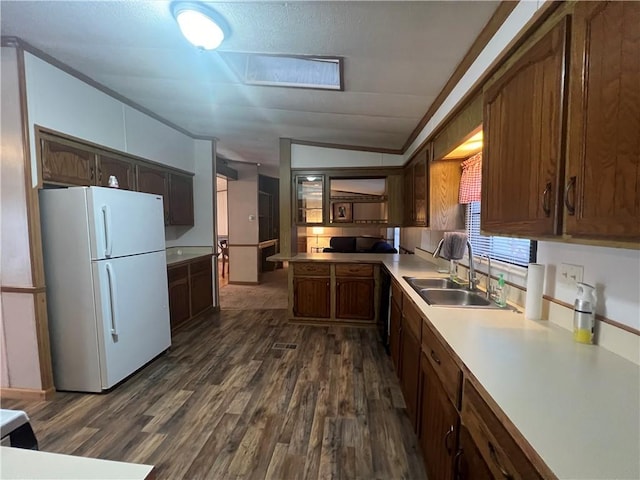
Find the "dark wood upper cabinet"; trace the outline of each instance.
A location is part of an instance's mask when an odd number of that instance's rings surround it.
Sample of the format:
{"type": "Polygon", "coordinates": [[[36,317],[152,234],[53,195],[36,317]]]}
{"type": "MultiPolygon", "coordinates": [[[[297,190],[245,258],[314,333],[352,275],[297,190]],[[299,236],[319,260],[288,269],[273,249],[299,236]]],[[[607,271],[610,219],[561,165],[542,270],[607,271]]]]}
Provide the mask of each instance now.
{"type": "Polygon", "coordinates": [[[134,170],[133,163],[130,161],[101,154],[98,157],[98,164],[97,185],[107,187],[110,176],[115,176],[118,182],[120,189],[129,190],[135,190],[134,179],[134,170]]]}
{"type": "Polygon", "coordinates": [[[406,226],[412,226],[415,221],[415,212],[414,197],[413,193],[414,189],[413,168],[411,164],[404,167],[403,172],[403,200],[404,207],[403,224],[406,226]]]}
{"type": "Polygon", "coordinates": [[[193,185],[193,177],[186,175],[181,175],[170,172],[169,177],[169,224],[174,225],[194,226],[193,185]]]}
{"type": "Polygon", "coordinates": [[[429,148],[424,148],[418,155],[418,157],[413,166],[413,184],[414,206],[414,225],[419,226],[428,226],[428,220],[427,216],[428,212],[428,172],[429,148]]]}
{"type": "Polygon", "coordinates": [[[562,167],[563,163],[564,92],[568,17],[561,21],[512,62],[507,64],[497,78],[485,89],[484,106],[484,138],[481,228],[488,232],[525,235],[552,235],[560,233],[562,167]]]}
{"type": "Polygon", "coordinates": [[[137,171],[137,190],[141,192],[150,193],[163,196],[163,202],[165,218],[165,223],[167,226],[170,222],[169,207],[168,183],[167,172],[160,169],[139,165],[136,167],[137,171]]]}
{"type": "Polygon", "coordinates": [[[42,181],[70,185],[87,186],[96,184],[96,153],[70,145],[63,141],[56,141],[46,138],[41,138],[41,147],[42,181]]]}
{"type": "Polygon", "coordinates": [[[565,232],[570,235],[640,241],[640,2],[577,2],[573,14],[571,62],[568,115],[568,140],[566,178],[565,232]]]}

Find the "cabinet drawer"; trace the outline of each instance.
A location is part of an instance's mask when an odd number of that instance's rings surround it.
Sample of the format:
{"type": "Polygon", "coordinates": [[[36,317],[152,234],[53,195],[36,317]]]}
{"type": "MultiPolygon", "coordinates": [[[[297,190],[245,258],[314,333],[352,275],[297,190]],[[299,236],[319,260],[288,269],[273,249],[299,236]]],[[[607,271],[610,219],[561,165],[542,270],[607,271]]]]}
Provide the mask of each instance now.
{"type": "Polygon", "coordinates": [[[441,381],[447,394],[454,406],[458,407],[460,403],[460,397],[462,373],[451,354],[443,344],[438,339],[427,323],[423,323],[422,348],[441,381]]]}
{"type": "Polygon", "coordinates": [[[211,271],[211,262],[210,258],[205,258],[207,259],[199,260],[195,261],[190,264],[190,268],[191,272],[192,275],[198,273],[202,272],[211,271]]]}
{"type": "Polygon", "coordinates": [[[175,281],[183,279],[188,277],[188,265],[182,265],[184,266],[170,267],[168,269],[168,283],[170,284],[175,281]]]}
{"type": "Polygon", "coordinates": [[[399,308],[402,309],[403,303],[403,295],[402,290],[397,282],[393,281],[392,280],[391,289],[391,294],[393,299],[396,303],[399,308]]]}
{"type": "Polygon", "coordinates": [[[507,429],[490,408],[473,385],[465,379],[462,410],[462,421],[466,426],[483,458],[496,478],[529,479],[542,479],[542,477],[507,430],[507,429]]]}
{"type": "Polygon", "coordinates": [[[416,306],[410,301],[405,301],[402,311],[403,315],[403,326],[411,330],[417,340],[421,341],[422,317],[416,306]]]}
{"type": "Polygon", "coordinates": [[[373,271],[374,269],[372,264],[336,264],[335,271],[337,276],[350,276],[363,277],[373,277],[373,271]]]}
{"type": "Polygon", "coordinates": [[[330,264],[326,263],[293,263],[293,269],[294,275],[322,276],[330,276],[330,264]]]}

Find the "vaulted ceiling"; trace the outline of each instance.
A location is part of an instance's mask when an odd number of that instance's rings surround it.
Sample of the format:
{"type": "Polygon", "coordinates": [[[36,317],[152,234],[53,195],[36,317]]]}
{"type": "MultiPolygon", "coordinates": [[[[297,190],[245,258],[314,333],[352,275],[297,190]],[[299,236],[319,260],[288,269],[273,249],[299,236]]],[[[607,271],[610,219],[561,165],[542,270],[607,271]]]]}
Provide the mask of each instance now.
{"type": "Polygon", "coordinates": [[[230,158],[277,165],[279,138],[376,148],[401,149],[495,10],[498,1],[352,1],[204,2],[224,17],[232,30],[219,51],[344,56],[344,92],[243,85],[216,52],[199,52],[183,38],[171,14],[170,2],[161,0],[79,1],[0,1],[1,35],[15,36],[194,135],[219,137],[219,151],[230,158]]]}

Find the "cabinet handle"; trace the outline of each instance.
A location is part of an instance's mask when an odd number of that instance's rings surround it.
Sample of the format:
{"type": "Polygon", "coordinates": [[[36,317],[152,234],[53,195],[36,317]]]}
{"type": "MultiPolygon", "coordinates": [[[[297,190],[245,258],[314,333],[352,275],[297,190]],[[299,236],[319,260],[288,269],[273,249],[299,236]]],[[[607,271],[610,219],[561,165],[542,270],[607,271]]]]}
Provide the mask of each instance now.
{"type": "Polygon", "coordinates": [[[449,445],[449,439],[454,431],[454,427],[452,424],[444,436],[444,444],[448,454],[450,455],[452,453],[452,449],[449,445]]]}
{"type": "Polygon", "coordinates": [[[91,166],[90,169],[90,180],[93,181],[95,176],[95,171],[93,166],[91,166]]]}
{"type": "Polygon", "coordinates": [[[103,175],[102,174],[102,169],[100,168],[98,168],[98,183],[101,184],[102,182],[103,175]]]}
{"type": "Polygon", "coordinates": [[[430,354],[431,358],[435,361],[436,364],[440,365],[441,363],[440,359],[439,359],[434,351],[435,350],[431,350],[430,354]]]}
{"type": "Polygon", "coordinates": [[[551,182],[547,182],[543,195],[542,207],[546,217],[550,217],[551,211],[551,209],[549,203],[552,185],[552,183],[551,182]]]}
{"type": "Polygon", "coordinates": [[[463,449],[459,449],[456,453],[453,464],[454,464],[454,473],[455,477],[453,477],[457,480],[461,480],[462,478],[461,466],[461,462],[463,454],[463,449]]]}
{"type": "Polygon", "coordinates": [[[576,176],[571,176],[565,188],[564,202],[568,213],[568,215],[575,215],[575,194],[576,176]],[[570,196],[573,196],[573,203],[570,203],[570,196]]]}
{"type": "Polygon", "coordinates": [[[497,457],[497,454],[495,448],[491,442],[488,442],[488,445],[492,461],[496,464],[502,475],[505,480],[513,480],[513,476],[504,468],[497,457]]]}

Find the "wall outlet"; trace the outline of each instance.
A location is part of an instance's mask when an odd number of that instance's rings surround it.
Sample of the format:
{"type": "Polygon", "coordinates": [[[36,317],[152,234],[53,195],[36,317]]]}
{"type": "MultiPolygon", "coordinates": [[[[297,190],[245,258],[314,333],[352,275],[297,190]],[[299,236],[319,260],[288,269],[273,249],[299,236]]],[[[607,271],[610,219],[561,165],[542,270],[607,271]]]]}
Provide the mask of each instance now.
{"type": "Polygon", "coordinates": [[[570,286],[575,286],[577,282],[582,282],[583,278],[583,274],[584,266],[561,263],[560,267],[558,270],[558,282],[565,285],[570,286]]]}

